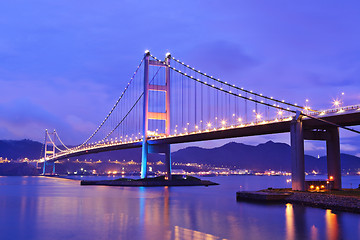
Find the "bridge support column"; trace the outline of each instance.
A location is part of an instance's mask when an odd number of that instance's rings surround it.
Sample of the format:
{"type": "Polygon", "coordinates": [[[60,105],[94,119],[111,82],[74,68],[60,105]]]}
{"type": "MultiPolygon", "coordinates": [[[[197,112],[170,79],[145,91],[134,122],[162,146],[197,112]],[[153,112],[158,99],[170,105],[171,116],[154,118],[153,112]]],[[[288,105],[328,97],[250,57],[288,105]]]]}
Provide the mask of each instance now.
{"type": "Polygon", "coordinates": [[[147,176],[147,170],[148,150],[148,144],[147,140],[148,136],[148,122],[149,116],[148,118],[149,97],[149,62],[150,54],[147,50],[147,52],[145,52],[144,67],[144,96],[143,117],[143,131],[142,138],[143,136],[142,148],[142,152],[141,173],[141,178],[146,178],[147,176]]]}
{"type": "Polygon", "coordinates": [[[147,167],[148,151],[148,144],[146,140],[146,139],[143,140],[142,149],[142,154],[141,171],[141,178],[146,178],[147,176],[147,167]]]}
{"type": "Polygon", "coordinates": [[[301,117],[298,112],[291,122],[290,132],[291,138],[291,150],[292,172],[292,190],[305,191],[305,174],[304,151],[304,142],[303,129],[301,117]]]}
{"type": "Polygon", "coordinates": [[[166,179],[171,179],[171,160],[170,145],[149,145],[147,141],[148,137],[149,124],[148,120],[164,121],[165,125],[165,135],[168,136],[170,135],[170,68],[169,68],[171,56],[168,52],[166,55],[165,61],[161,62],[161,61],[150,60],[150,55],[149,51],[145,51],[144,68],[144,95],[143,118],[143,132],[142,155],[141,174],[141,178],[147,178],[147,167],[148,153],[165,153],[166,175],[166,179]],[[149,91],[161,91],[165,93],[165,112],[149,112],[149,91]],[[165,67],[165,85],[161,85],[149,84],[149,66],[161,67],[165,67]]]}
{"type": "Polygon", "coordinates": [[[41,175],[45,175],[46,171],[46,160],[44,160],[43,169],[43,174],[41,175]]]}
{"type": "Polygon", "coordinates": [[[165,172],[166,172],[165,176],[167,180],[171,180],[171,157],[170,144],[164,144],[160,145],[148,145],[148,153],[160,153],[165,154],[165,172]]]}
{"type": "Polygon", "coordinates": [[[166,150],[165,157],[165,164],[166,178],[167,180],[171,180],[172,176],[171,178],[171,155],[170,144],[169,144],[166,150]]]}
{"type": "Polygon", "coordinates": [[[55,175],[55,162],[53,162],[52,165],[52,175],[55,175]]]}
{"type": "MultiPolygon", "coordinates": [[[[55,142],[56,134],[55,130],[51,133],[50,134],[46,128],[45,133],[44,152],[44,160],[43,171],[43,175],[47,174],[46,173],[46,166],[48,165],[47,161],[49,158],[50,157],[55,157],[55,142]],[[52,146],[50,147],[50,149],[48,145],[52,146]]],[[[53,172],[55,172],[55,163],[53,163],[53,172]]]]}
{"type": "Polygon", "coordinates": [[[328,179],[333,180],[334,182],[334,189],[341,189],[341,171],[340,150],[339,131],[338,127],[333,127],[335,128],[331,128],[327,129],[327,137],[326,141],[327,153],[327,165],[328,179]]]}

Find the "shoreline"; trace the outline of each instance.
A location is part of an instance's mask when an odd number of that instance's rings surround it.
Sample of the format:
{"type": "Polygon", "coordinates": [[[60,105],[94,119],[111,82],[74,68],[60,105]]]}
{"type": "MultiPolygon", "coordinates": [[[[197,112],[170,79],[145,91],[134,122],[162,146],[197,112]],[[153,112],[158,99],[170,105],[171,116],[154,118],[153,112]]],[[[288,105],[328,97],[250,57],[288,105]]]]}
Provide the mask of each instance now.
{"type": "Polygon", "coordinates": [[[354,189],[349,189],[337,191],[317,192],[307,192],[293,191],[290,189],[267,189],[254,192],[250,192],[242,191],[236,193],[237,197],[237,201],[277,202],[282,203],[291,203],[314,207],[318,208],[329,209],[337,211],[342,211],[355,213],[360,214],[360,190],[354,189]]]}

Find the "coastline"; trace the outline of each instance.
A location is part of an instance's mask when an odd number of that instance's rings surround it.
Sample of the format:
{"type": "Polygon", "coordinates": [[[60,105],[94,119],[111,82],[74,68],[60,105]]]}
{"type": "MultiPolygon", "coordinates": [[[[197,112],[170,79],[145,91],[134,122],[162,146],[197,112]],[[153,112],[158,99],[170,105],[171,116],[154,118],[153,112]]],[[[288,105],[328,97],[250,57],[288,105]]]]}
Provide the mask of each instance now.
{"type": "Polygon", "coordinates": [[[247,192],[245,191],[237,192],[237,201],[243,201],[241,200],[250,201],[277,202],[286,203],[291,203],[304,205],[318,208],[329,209],[337,211],[342,211],[355,213],[360,214],[360,190],[354,189],[347,189],[339,191],[315,192],[307,192],[293,191],[290,189],[267,189],[254,192],[247,192]]]}

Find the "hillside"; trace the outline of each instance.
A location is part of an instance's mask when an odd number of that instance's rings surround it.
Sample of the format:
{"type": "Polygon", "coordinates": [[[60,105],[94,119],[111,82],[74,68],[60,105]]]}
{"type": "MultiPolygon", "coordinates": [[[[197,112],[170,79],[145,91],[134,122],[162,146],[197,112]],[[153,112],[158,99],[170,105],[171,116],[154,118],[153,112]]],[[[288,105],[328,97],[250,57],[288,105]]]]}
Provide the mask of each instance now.
{"type": "Polygon", "coordinates": [[[43,145],[42,143],[26,139],[22,140],[18,140],[20,141],[12,140],[0,140],[0,157],[15,160],[25,158],[34,159],[38,159],[40,156],[43,145]]]}
{"type": "MultiPolygon", "coordinates": [[[[194,163],[207,164],[212,166],[234,168],[262,171],[270,169],[287,171],[291,171],[291,149],[289,145],[282,143],[276,143],[270,141],[254,146],[232,142],[216,148],[208,149],[197,147],[188,147],[172,153],[172,161],[180,163],[194,163]]],[[[0,157],[17,160],[17,159],[26,157],[30,159],[34,159],[39,158],[41,152],[42,144],[38,142],[27,140],[16,141],[8,140],[2,140],[0,143],[0,157]]],[[[127,161],[132,160],[140,163],[141,153],[141,149],[128,149],[123,150],[93,154],[78,157],[71,160],[79,159],[80,161],[85,159],[100,160],[105,161],[110,160],[127,161]]],[[[306,171],[316,170],[317,171],[326,172],[326,157],[316,158],[305,154],[305,165],[306,171]]],[[[360,158],[346,154],[341,154],[341,164],[343,171],[348,171],[357,172],[360,167],[360,158]]],[[[164,161],[164,157],[157,154],[150,154],[150,162],[160,161],[164,161]]]]}

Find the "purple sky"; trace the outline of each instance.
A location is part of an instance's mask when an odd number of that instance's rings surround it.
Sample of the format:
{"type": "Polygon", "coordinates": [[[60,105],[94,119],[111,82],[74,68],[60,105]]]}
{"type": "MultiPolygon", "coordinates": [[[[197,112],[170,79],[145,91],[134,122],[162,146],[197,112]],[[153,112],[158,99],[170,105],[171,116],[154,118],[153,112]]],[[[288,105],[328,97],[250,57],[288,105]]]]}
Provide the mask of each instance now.
{"type": "MultiPolygon", "coordinates": [[[[205,72],[227,81],[261,93],[301,104],[308,98],[311,106],[316,109],[330,108],[332,99],[345,92],[344,105],[360,104],[360,1],[354,1],[264,1],[125,1],[111,0],[103,1],[81,0],[74,1],[14,0],[15,1],[0,1],[0,139],[19,139],[28,138],[42,142],[45,128],[57,130],[65,143],[78,144],[89,136],[106,115],[122,91],[146,50],[150,50],[153,55],[163,58],[168,50],[173,56],[205,72]]],[[[341,146],[343,151],[360,156],[359,138],[356,134],[341,131],[341,146]]],[[[269,140],[289,142],[289,134],[245,138],[235,141],[256,144],[269,140]]],[[[311,155],[324,154],[324,143],[306,142],[306,148],[311,155]]],[[[209,147],[222,144],[227,141],[210,142],[209,147]]]]}

